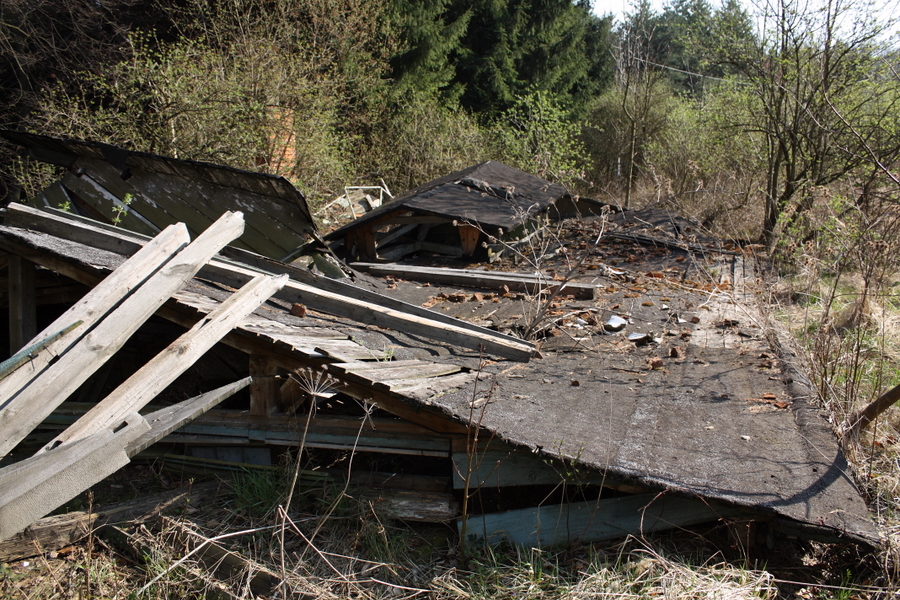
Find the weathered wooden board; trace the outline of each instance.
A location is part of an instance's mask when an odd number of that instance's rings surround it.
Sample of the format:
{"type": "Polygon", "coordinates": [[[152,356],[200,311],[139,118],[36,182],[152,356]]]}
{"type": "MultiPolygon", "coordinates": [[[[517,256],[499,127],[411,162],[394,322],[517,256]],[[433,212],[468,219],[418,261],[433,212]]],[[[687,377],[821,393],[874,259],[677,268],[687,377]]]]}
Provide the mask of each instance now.
{"type": "Polygon", "coordinates": [[[364,490],[361,495],[363,500],[369,503],[378,514],[401,520],[415,522],[441,523],[450,521],[459,515],[459,506],[451,494],[436,492],[431,493],[387,489],[389,490],[364,490]]]}
{"type": "MultiPolygon", "coordinates": [[[[489,289],[499,289],[505,286],[511,291],[537,293],[542,290],[555,291],[563,282],[556,281],[550,276],[532,273],[514,273],[494,272],[470,269],[452,269],[448,268],[369,263],[351,263],[350,267],[378,276],[392,276],[408,280],[489,289]]],[[[596,292],[596,285],[571,281],[565,283],[561,293],[583,299],[594,299],[596,292]]]]}
{"type": "Polygon", "coordinates": [[[451,364],[434,363],[420,360],[406,360],[404,361],[388,361],[361,363],[351,363],[335,364],[333,370],[352,374],[356,376],[373,382],[406,379],[421,379],[453,374],[461,371],[461,367],[451,364]]]}
{"type": "MultiPolygon", "coordinates": [[[[368,419],[364,422],[352,417],[313,418],[305,436],[305,443],[308,447],[319,448],[347,449],[355,447],[359,451],[411,455],[445,457],[449,456],[451,439],[415,425],[386,419],[368,419]]],[[[222,410],[205,415],[179,430],[179,435],[196,435],[191,444],[204,444],[202,436],[216,436],[247,439],[257,443],[284,445],[297,445],[304,436],[304,423],[300,418],[274,416],[262,419],[244,414],[233,415],[222,410]]]]}
{"type": "Polygon", "coordinates": [[[271,277],[261,275],[233,294],[192,328],[143,366],[78,421],[41,450],[43,451],[82,438],[102,429],[115,427],[125,415],[140,410],[193,364],[247,315],[268,298],[285,283],[287,276],[271,277]]]}
{"type": "MultiPolygon", "coordinates": [[[[242,218],[239,213],[227,213],[222,218],[131,293],[115,310],[56,361],[18,392],[0,411],[0,456],[5,455],[123,345],[136,329],[155,312],[169,297],[198,271],[202,264],[243,230],[242,218]]],[[[1,387],[25,370],[20,369],[0,382],[1,387]]]]}
{"type": "Polygon", "coordinates": [[[124,449],[130,442],[150,428],[145,420],[135,413],[128,418],[127,425],[115,433],[105,430],[76,443],[25,460],[0,470],[0,540],[7,539],[93,485],[97,483],[128,463],[129,459],[124,449]]]}
{"type": "Polygon", "coordinates": [[[548,506],[469,517],[463,530],[463,521],[458,521],[458,529],[470,542],[481,538],[493,544],[505,541],[530,547],[537,547],[574,542],[596,542],[697,524],[722,519],[737,518],[747,514],[746,509],[722,504],[712,504],[696,499],[671,495],[646,494],[593,501],[548,506]]]}
{"type": "Polygon", "coordinates": [[[32,344],[69,328],[73,324],[80,321],[82,325],[55,340],[31,358],[27,369],[20,369],[0,382],[0,410],[4,410],[9,400],[33,378],[42,372],[52,359],[63,354],[89,331],[120,301],[126,291],[135,289],[169,260],[173,254],[185,246],[190,240],[187,231],[183,226],[176,225],[168,228],[137,252],[50,325],[37,335],[32,344]]]}
{"type": "Polygon", "coordinates": [[[251,383],[248,377],[166,408],[161,409],[149,414],[145,418],[150,427],[149,431],[132,441],[126,448],[127,456],[132,457],[176,430],[183,427],[218,404],[246,387],[251,383]]]}

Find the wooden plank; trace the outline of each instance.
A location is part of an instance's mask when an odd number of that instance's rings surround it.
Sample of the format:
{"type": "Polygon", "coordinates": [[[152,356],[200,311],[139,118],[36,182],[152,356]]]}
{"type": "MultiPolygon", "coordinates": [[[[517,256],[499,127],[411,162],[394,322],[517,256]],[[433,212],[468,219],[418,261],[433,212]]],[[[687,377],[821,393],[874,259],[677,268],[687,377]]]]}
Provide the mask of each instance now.
{"type": "Polygon", "coordinates": [[[125,502],[99,507],[93,512],[77,511],[43,518],[33,523],[21,532],[0,543],[0,562],[10,562],[58,550],[66,546],[77,543],[91,533],[101,533],[103,528],[110,525],[125,523],[143,523],[155,518],[164,511],[178,509],[211,500],[231,490],[221,481],[211,481],[138,498],[125,502]]]}
{"type": "MultiPolygon", "coordinates": [[[[127,256],[135,254],[143,246],[155,237],[146,236],[68,212],[58,210],[53,208],[37,209],[29,206],[16,204],[6,207],[4,223],[9,226],[38,231],[104,250],[127,256]]],[[[190,241],[189,230],[181,223],[180,228],[185,229],[185,238],[190,241]]]]}
{"type": "Polygon", "coordinates": [[[418,241],[409,243],[397,245],[383,250],[378,254],[377,258],[394,261],[400,259],[421,249],[422,245],[422,241],[418,241]]]}
{"type": "MultiPolygon", "coordinates": [[[[291,280],[275,297],[294,303],[301,303],[314,310],[370,324],[426,336],[436,340],[471,347],[481,345],[485,352],[517,360],[528,361],[534,353],[533,344],[494,332],[487,333],[477,332],[463,321],[457,320],[453,323],[432,318],[433,312],[420,316],[412,312],[404,312],[402,306],[388,307],[359,299],[360,293],[353,296],[327,291],[315,286],[291,280]]],[[[252,272],[245,267],[227,265],[219,261],[211,261],[202,276],[230,285],[240,284],[252,272]]]]}
{"type": "Polygon", "coordinates": [[[363,371],[362,374],[373,380],[381,382],[386,382],[402,380],[416,380],[442,376],[458,372],[462,369],[456,365],[448,364],[437,364],[427,365],[427,364],[420,367],[409,367],[402,369],[392,369],[381,371],[363,371]]]}
{"type": "MultiPolygon", "coordinates": [[[[448,457],[450,453],[450,438],[436,434],[426,428],[386,419],[367,419],[362,426],[358,417],[315,417],[310,423],[305,435],[306,447],[317,448],[346,449],[355,447],[357,451],[424,456],[448,457]]],[[[220,412],[205,415],[180,430],[180,434],[198,436],[190,443],[203,444],[202,436],[213,436],[233,438],[244,438],[259,443],[283,445],[297,445],[304,437],[303,427],[299,427],[295,417],[288,418],[275,416],[267,418],[254,417],[245,413],[235,416],[220,412]]]]}
{"type": "Polygon", "coordinates": [[[115,433],[105,430],[83,440],[79,443],[61,447],[56,450],[30,458],[0,470],[0,540],[4,540],[23,530],[29,525],[127,464],[129,459],[124,450],[128,443],[149,429],[147,422],[135,413],[128,417],[127,425],[115,433]]]}
{"type": "MultiPolygon", "coordinates": [[[[491,272],[476,270],[369,263],[350,263],[351,268],[365,271],[376,276],[391,276],[413,281],[419,281],[439,284],[488,289],[499,289],[505,286],[510,290],[533,294],[543,290],[554,292],[562,283],[542,274],[491,272]]],[[[594,299],[596,292],[596,285],[571,281],[565,282],[562,293],[581,299],[594,299]]]]}
{"type": "Polygon", "coordinates": [[[272,295],[287,280],[287,276],[259,276],[233,294],[212,312],[143,366],[77,422],[41,450],[44,451],[86,436],[104,428],[114,428],[124,415],[140,410],[193,364],[246,316],[272,295]]]}
{"type": "Polygon", "coordinates": [[[416,228],[417,224],[408,224],[410,225],[399,226],[377,240],[376,249],[388,244],[416,228]]]}
{"type": "Polygon", "coordinates": [[[504,541],[529,547],[539,547],[575,542],[595,542],[622,538],[630,535],[639,536],[658,531],[747,515],[746,509],[672,495],[645,494],[594,501],[547,506],[469,517],[466,522],[464,535],[462,519],[458,523],[458,530],[470,541],[482,539],[493,545],[504,541]]]}
{"type": "Polygon", "coordinates": [[[429,523],[444,523],[450,521],[459,515],[459,507],[452,495],[438,492],[431,493],[387,489],[389,490],[364,490],[361,495],[362,499],[370,504],[377,514],[406,521],[429,523]]]}
{"type": "MultiPolygon", "coordinates": [[[[224,245],[242,232],[242,216],[238,213],[227,213],[196,240],[180,252],[123,301],[113,312],[56,361],[32,380],[28,386],[20,390],[0,411],[0,456],[4,456],[51,412],[84,382],[101,365],[121,347],[134,331],[156,311],[169,297],[198,271],[202,265],[224,245]]],[[[20,369],[0,383],[0,387],[24,370],[20,369]]]]}
{"type": "Polygon", "coordinates": [[[357,363],[335,365],[335,369],[373,380],[409,378],[422,378],[446,375],[458,372],[463,369],[455,364],[435,363],[416,359],[410,360],[357,363]]]}
{"type": "Polygon", "coordinates": [[[145,418],[151,430],[137,438],[126,446],[126,453],[132,457],[166,436],[189,423],[218,404],[246,387],[250,384],[250,377],[238,381],[179,403],[175,405],[158,410],[146,416],[145,418]]]}
{"type": "MultiPolygon", "coordinates": [[[[353,318],[365,323],[403,331],[414,331],[419,335],[477,350],[483,344],[487,352],[515,360],[528,361],[534,353],[534,345],[501,333],[360,288],[347,282],[320,277],[306,271],[231,247],[222,249],[222,254],[246,264],[237,264],[227,260],[213,260],[201,272],[202,277],[237,288],[260,272],[290,275],[291,280],[275,297],[286,301],[305,304],[314,310],[340,317],[353,318]]],[[[135,234],[128,232],[116,232],[96,228],[91,235],[111,238],[102,243],[108,246],[127,243],[123,239],[134,240],[135,234]]],[[[26,210],[41,213],[28,207],[9,208],[11,217],[18,220],[26,210]]],[[[64,237],[77,234],[77,230],[68,235],[56,222],[52,234],[64,237]]],[[[32,215],[33,222],[30,227],[39,230],[44,225],[32,215]]],[[[70,225],[69,230],[79,229],[70,225]]],[[[57,213],[57,217],[66,218],[57,213]]]]}
{"type": "MultiPolygon", "coordinates": [[[[4,411],[6,403],[34,377],[40,373],[52,359],[63,354],[82,337],[121,300],[124,291],[135,289],[170,259],[172,255],[191,241],[184,226],[175,225],[168,228],[131,257],[38,335],[32,343],[51,336],[79,321],[83,323],[78,329],[60,337],[32,357],[27,369],[20,369],[0,382],[0,411],[4,411]]],[[[74,275],[70,269],[68,275],[74,275]]]]}
{"type": "Polygon", "coordinates": [[[9,320],[9,348],[10,354],[14,354],[29,343],[37,332],[35,273],[35,264],[18,256],[10,256],[8,260],[9,320]]]}

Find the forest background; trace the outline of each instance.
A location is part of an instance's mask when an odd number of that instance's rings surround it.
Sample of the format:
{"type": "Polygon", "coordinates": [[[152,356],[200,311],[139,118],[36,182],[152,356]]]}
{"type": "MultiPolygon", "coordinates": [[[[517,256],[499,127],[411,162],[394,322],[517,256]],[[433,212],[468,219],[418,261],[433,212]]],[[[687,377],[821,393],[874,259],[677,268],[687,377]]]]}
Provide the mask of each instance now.
{"type": "MultiPolygon", "coordinates": [[[[6,127],[112,143],[132,149],[286,175],[306,194],[313,208],[341,193],[345,185],[377,184],[382,179],[396,192],[482,160],[496,159],[567,185],[573,192],[629,207],[653,201],[666,201],[726,235],[774,244],[789,230],[792,239],[809,235],[809,214],[822,199],[858,208],[894,202],[898,181],[892,170],[900,153],[897,114],[900,87],[893,23],[859,0],[828,0],[814,7],[801,0],[768,0],[749,11],[737,0],[714,6],[704,0],[672,0],[659,12],[639,0],[621,20],[594,14],[586,0],[104,0],[3,0],[0,22],[0,124],[6,127]]],[[[43,181],[36,169],[6,154],[2,162],[8,193],[32,194],[43,181]]]]}

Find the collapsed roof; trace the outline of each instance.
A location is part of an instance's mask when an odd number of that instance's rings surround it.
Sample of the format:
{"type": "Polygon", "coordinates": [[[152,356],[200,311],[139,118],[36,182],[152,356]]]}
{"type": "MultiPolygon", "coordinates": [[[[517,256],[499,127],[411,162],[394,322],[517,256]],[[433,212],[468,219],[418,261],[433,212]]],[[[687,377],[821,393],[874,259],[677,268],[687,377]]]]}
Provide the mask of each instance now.
{"type": "Polygon", "coordinates": [[[65,175],[29,202],[36,206],[67,207],[72,211],[107,223],[116,223],[134,232],[154,236],[170,223],[183,222],[195,238],[226,211],[241,211],[245,216],[246,230],[233,245],[274,259],[289,260],[297,256],[297,250],[317,234],[317,228],[302,193],[283,177],[132,151],[107,144],[50,137],[0,129],[0,136],[26,149],[33,159],[67,168],[65,175]]]}
{"type": "MultiPolygon", "coordinates": [[[[279,369],[295,373],[304,368],[322,369],[340,385],[340,393],[377,406],[382,413],[353,440],[337,416],[310,428],[311,442],[325,448],[356,445],[368,451],[449,459],[446,475],[457,494],[480,488],[509,488],[561,481],[571,470],[587,476],[581,482],[618,490],[620,495],[467,518],[462,533],[534,544],[609,537],[724,518],[765,519],[784,529],[814,530],[827,538],[874,542],[879,536],[848,473],[841,450],[816,404],[815,396],[762,314],[754,308],[746,282],[753,266],[738,252],[719,247],[668,215],[657,223],[649,214],[631,221],[584,220],[573,224],[574,248],[588,239],[600,240],[575,276],[594,293],[578,300],[563,287],[548,306],[551,317],[539,359],[526,362],[534,347],[497,331],[512,330],[548,297],[539,293],[517,294],[505,283],[490,291],[495,271],[483,272],[473,292],[459,292],[459,286],[415,285],[396,276],[387,287],[371,280],[369,289],[327,279],[238,249],[226,248],[158,312],[167,319],[189,328],[259,272],[290,276],[269,304],[256,310],[223,338],[224,343],[256,357],[258,386],[250,414],[237,412],[202,417],[169,437],[182,443],[297,444],[288,380],[271,387],[279,369]],[[298,302],[311,309],[301,317],[291,312],[298,302]],[[396,297],[392,300],[370,290],[373,286],[396,297]],[[606,327],[613,316],[623,325],[606,327]]],[[[0,249],[92,287],[147,242],[147,238],[120,229],[79,221],[57,211],[9,206],[0,229],[0,249]]],[[[539,283],[544,287],[565,272],[563,253],[559,265],[543,264],[539,283]]],[[[459,515],[447,501],[443,515],[459,515]]]]}
{"type": "Polygon", "coordinates": [[[325,236],[333,247],[342,246],[347,255],[368,260],[382,258],[394,260],[420,250],[425,250],[453,256],[472,256],[489,238],[514,239],[527,235],[535,218],[546,213],[560,200],[570,196],[564,187],[496,161],[487,161],[430,181],[371,211],[325,236]]]}

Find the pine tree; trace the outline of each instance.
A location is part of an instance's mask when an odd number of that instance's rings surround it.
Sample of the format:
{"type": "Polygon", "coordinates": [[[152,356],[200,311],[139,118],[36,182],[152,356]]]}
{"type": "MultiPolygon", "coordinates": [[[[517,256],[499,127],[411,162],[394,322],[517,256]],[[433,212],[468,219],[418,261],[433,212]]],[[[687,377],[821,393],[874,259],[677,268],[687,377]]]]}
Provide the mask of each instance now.
{"type": "Polygon", "coordinates": [[[555,102],[569,104],[581,102],[604,83],[591,78],[609,76],[612,68],[600,66],[609,54],[603,48],[611,19],[601,19],[591,14],[587,1],[557,0],[478,0],[473,4],[457,0],[455,6],[471,5],[473,11],[468,30],[462,42],[457,69],[457,80],[467,86],[460,100],[468,109],[487,115],[494,115],[510,107],[517,97],[532,92],[545,92],[555,102]]]}
{"type": "Polygon", "coordinates": [[[395,83],[395,89],[400,96],[411,93],[439,94],[449,101],[455,101],[463,91],[464,86],[455,80],[456,70],[453,58],[459,48],[460,40],[467,30],[471,13],[469,9],[453,16],[448,9],[449,0],[391,0],[390,16],[398,32],[402,50],[390,59],[391,76],[395,83]]]}

